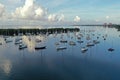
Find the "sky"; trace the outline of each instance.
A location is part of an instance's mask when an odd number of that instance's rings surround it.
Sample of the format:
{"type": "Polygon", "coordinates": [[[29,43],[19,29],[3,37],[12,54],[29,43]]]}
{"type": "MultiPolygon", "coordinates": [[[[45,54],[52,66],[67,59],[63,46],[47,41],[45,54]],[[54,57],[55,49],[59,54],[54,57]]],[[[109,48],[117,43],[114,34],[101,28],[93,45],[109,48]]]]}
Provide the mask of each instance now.
{"type": "Polygon", "coordinates": [[[0,18],[1,22],[8,21],[21,21],[19,24],[25,21],[39,22],[48,23],[63,23],[74,23],[85,24],[104,23],[106,22],[109,23],[119,24],[120,20],[120,0],[84,0],[0,0],[0,18]]]}

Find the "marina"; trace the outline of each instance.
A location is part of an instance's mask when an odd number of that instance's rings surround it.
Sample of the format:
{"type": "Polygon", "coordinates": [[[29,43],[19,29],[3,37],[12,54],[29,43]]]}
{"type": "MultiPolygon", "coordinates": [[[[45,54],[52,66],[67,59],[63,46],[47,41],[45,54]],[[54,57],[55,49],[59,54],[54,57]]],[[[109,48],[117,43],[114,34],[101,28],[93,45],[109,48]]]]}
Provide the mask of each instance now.
{"type": "Polygon", "coordinates": [[[52,79],[61,80],[67,79],[68,80],[80,80],[82,74],[83,80],[92,80],[94,79],[101,80],[107,79],[112,80],[117,77],[117,79],[120,79],[118,74],[120,73],[120,68],[119,70],[120,65],[119,62],[120,56],[119,51],[120,53],[119,44],[120,37],[119,36],[120,32],[115,28],[111,28],[99,26],[77,26],[79,29],[79,31],[57,32],[48,35],[48,33],[44,34],[38,33],[40,34],[32,35],[33,34],[25,35],[26,34],[20,35],[16,35],[12,36],[8,35],[1,35],[0,38],[1,42],[0,49],[0,78],[4,79],[5,80],[13,80],[18,79],[23,80],[44,79],[48,80],[52,79]],[[33,75],[30,78],[29,75],[33,75]],[[93,76],[97,74],[97,77],[93,76]],[[114,30],[114,35],[111,31],[113,32],[114,30]],[[106,40],[103,39],[105,38],[106,40]],[[101,77],[100,79],[98,78],[101,77]]]}

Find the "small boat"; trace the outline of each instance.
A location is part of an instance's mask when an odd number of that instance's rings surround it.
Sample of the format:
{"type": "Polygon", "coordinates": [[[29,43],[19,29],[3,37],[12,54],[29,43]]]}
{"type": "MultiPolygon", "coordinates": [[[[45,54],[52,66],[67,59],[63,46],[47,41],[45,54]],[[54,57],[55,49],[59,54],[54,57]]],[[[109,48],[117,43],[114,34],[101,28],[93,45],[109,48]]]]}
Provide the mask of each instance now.
{"type": "Polygon", "coordinates": [[[22,40],[22,37],[17,37],[15,40],[15,42],[22,40]]]}
{"type": "Polygon", "coordinates": [[[60,40],[61,43],[67,43],[67,40],[60,40]]]}
{"type": "Polygon", "coordinates": [[[103,39],[106,40],[106,38],[103,39]]]}
{"type": "Polygon", "coordinates": [[[57,50],[63,50],[68,48],[65,46],[60,46],[62,47],[57,47],[57,50]]]}
{"type": "Polygon", "coordinates": [[[81,50],[83,52],[87,51],[89,49],[86,47],[82,47],[81,50]]]}
{"type": "Polygon", "coordinates": [[[88,46],[86,47],[94,46],[94,43],[92,42],[88,42],[86,46],[88,46]]]}
{"type": "Polygon", "coordinates": [[[85,41],[78,40],[80,41],[76,41],[79,43],[83,43],[85,41]]]}
{"type": "Polygon", "coordinates": [[[23,49],[27,48],[27,45],[23,44],[19,44],[19,49],[23,49]]]}
{"type": "Polygon", "coordinates": [[[35,49],[36,50],[42,49],[46,49],[46,46],[36,46],[35,49]]]}
{"type": "Polygon", "coordinates": [[[100,43],[101,42],[97,40],[93,40],[93,43],[96,44],[100,43]]]}
{"type": "Polygon", "coordinates": [[[113,48],[109,48],[109,49],[107,50],[111,52],[115,50],[113,48]]]}
{"type": "Polygon", "coordinates": [[[81,39],[81,37],[79,36],[77,36],[77,39],[81,39]]]}
{"type": "Polygon", "coordinates": [[[14,41],[8,38],[6,38],[5,42],[8,43],[12,42],[14,41]]]}
{"type": "Polygon", "coordinates": [[[77,44],[73,41],[71,41],[70,40],[69,45],[75,45],[77,44]]]}
{"type": "Polygon", "coordinates": [[[86,40],[90,40],[91,39],[89,35],[88,37],[87,35],[86,40]]]}
{"type": "Polygon", "coordinates": [[[99,39],[99,37],[96,38],[99,39]]]}
{"type": "Polygon", "coordinates": [[[23,44],[22,43],[21,39],[20,41],[15,41],[15,45],[19,44],[23,44]]]}

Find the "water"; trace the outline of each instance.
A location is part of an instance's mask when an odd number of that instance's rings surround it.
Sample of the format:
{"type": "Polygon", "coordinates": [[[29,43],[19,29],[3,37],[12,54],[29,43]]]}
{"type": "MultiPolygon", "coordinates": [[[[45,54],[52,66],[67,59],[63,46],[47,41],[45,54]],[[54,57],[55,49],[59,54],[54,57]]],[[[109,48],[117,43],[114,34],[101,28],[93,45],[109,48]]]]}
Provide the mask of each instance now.
{"type": "MultiPolygon", "coordinates": [[[[56,48],[55,42],[59,42],[62,34],[57,34],[56,37],[54,33],[48,36],[44,35],[34,36],[22,36],[24,44],[25,43],[29,47],[23,50],[19,50],[17,45],[14,44],[14,41],[10,43],[5,43],[1,35],[0,39],[3,43],[3,45],[0,45],[0,80],[120,80],[120,75],[119,77],[120,71],[120,48],[119,50],[120,42],[119,44],[120,39],[119,35],[120,33],[114,28],[109,28],[99,27],[80,26],[80,32],[68,33],[70,34],[63,33],[63,38],[69,41],[73,41],[76,42],[76,46],[72,46],[67,43],[62,43],[59,45],[64,46],[68,47],[66,48],[68,49],[64,50],[57,51],[56,48]],[[92,47],[89,47],[87,52],[83,53],[81,51],[81,47],[84,47],[88,41],[87,39],[86,41],[86,37],[89,33],[92,40],[93,40],[98,38],[95,37],[99,36],[99,39],[100,43],[92,47]],[[48,47],[47,48],[43,50],[36,50],[34,49],[35,45],[35,40],[36,38],[40,38],[43,42],[40,44],[44,44],[48,47]],[[74,36],[78,34],[82,34],[85,36],[81,39],[84,40],[84,43],[77,43],[78,39],[74,36]],[[109,50],[107,49],[111,47],[115,49],[115,51],[111,52],[107,51],[109,50]],[[106,36],[106,40],[103,39],[103,36],[106,36]],[[31,41],[29,41],[29,38],[31,38],[31,41]],[[92,35],[95,34],[94,36],[92,35]]],[[[14,40],[15,40],[16,36],[14,37],[10,37],[14,40]]]]}

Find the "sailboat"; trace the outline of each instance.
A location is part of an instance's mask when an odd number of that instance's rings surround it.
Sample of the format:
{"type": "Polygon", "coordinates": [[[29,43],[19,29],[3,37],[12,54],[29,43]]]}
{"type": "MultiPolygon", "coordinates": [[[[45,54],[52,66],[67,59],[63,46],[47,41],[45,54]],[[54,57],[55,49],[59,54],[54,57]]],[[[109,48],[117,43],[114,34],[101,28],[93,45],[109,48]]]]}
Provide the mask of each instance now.
{"type": "MultiPolygon", "coordinates": [[[[46,49],[46,45],[42,43],[37,43],[36,41],[35,50],[46,49]]],[[[39,38],[39,40],[40,40],[40,39],[39,38]]],[[[42,42],[43,42],[43,41],[42,40],[42,42]]]]}
{"type": "Polygon", "coordinates": [[[20,39],[19,41],[15,41],[15,45],[20,44],[22,44],[22,41],[20,39]]]}
{"type": "Polygon", "coordinates": [[[23,49],[27,48],[27,45],[26,45],[22,43],[23,44],[19,44],[19,49],[23,49]]]}
{"type": "Polygon", "coordinates": [[[89,50],[88,49],[87,47],[82,47],[81,49],[81,53],[82,51],[83,53],[89,50]]]}
{"type": "Polygon", "coordinates": [[[46,49],[46,46],[35,46],[35,50],[44,49],[46,49]]]}
{"type": "Polygon", "coordinates": [[[77,44],[73,41],[69,41],[69,45],[73,45],[73,46],[77,44]]]}
{"type": "Polygon", "coordinates": [[[94,46],[94,43],[92,42],[88,42],[86,45],[87,47],[94,46]]]}
{"type": "Polygon", "coordinates": [[[61,43],[67,43],[67,40],[61,39],[63,40],[60,40],[61,43]]]}
{"type": "Polygon", "coordinates": [[[61,46],[56,48],[58,50],[63,50],[68,48],[65,46],[61,46]]]}
{"type": "Polygon", "coordinates": [[[5,41],[7,43],[13,42],[14,41],[10,38],[6,38],[5,41]]]}
{"type": "Polygon", "coordinates": [[[16,46],[17,44],[21,44],[22,43],[21,39],[22,41],[22,37],[17,37],[16,36],[15,41],[16,46]]]}
{"type": "Polygon", "coordinates": [[[101,42],[97,40],[93,40],[93,43],[96,44],[100,43],[101,42]]]}

